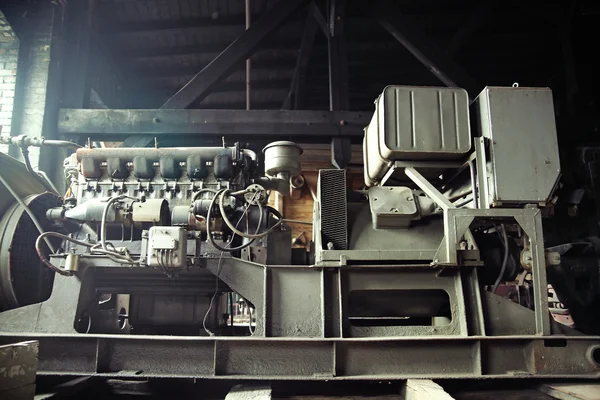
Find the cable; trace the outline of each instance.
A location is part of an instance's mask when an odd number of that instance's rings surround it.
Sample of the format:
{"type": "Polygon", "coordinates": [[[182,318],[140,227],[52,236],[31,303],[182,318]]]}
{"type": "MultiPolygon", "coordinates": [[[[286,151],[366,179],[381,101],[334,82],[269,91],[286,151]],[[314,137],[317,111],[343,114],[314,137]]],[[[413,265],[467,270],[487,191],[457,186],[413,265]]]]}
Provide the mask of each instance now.
{"type": "Polygon", "coordinates": [[[252,334],[253,336],[254,332],[252,329],[252,308],[248,302],[246,300],[247,306],[248,304],[249,318],[249,330],[251,336],[252,334]]]}
{"type": "Polygon", "coordinates": [[[106,205],[103,211],[101,223],[101,245],[102,249],[108,251],[106,244],[106,221],[109,209],[112,204],[118,200],[127,198],[132,200],[135,202],[140,200],[131,196],[123,195],[119,195],[108,200],[106,205]]]}
{"type": "Polygon", "coordinates": [[[283,219],[283,222],[295,224],[297,224],[312,225],[313,223],[314,222],[304,221],[288,219],[283,219]]]}
{"type": "Polygon", "coordinates": [[[215,336],[215,334],[209,330],[206,326],[206,320],[212,308],[212,306],[216,297],[218,293],[218,291],[219,277],[222,265],[222,261],[224,252],[222,250],[219,258],[217,271],[216,278],[215,291],[210,301],[209,306],[205,315],[203,319],[203,328],[208,335],[211,336],[215,336]]]}
{"type": "MultiPolygon", "coordinates": [[[[106,250],[96,247],[101,245],[98,243],[94,245],[90,249],[92,253],[95,253],[105,255],[114,262],[128,264],[138,264],[140,260],[136,261],[128,255],[124,255],[112,250],[106,250]]],[[[106,243],[109,244],[111,243],[106,243]]]]}
{"type": "MultiPolygon", "coordinates": [[[[272,212],[280,219],[273,226],[265,231],[266,232],[251,234],[245,233],[237,229],[231,222],[226,215],[223,203],[223,198],[227,192],[231,192],[226,189],[222,191],[221,190],[220,195],[214,196],[219,198],[219,205],[223,220],[226,224],[232,231],[240,236],[245,238],[254,239],[263,237],[267,235],[276,228],[283,223],[283,218],[279,212],[271,208],[272,212]]],[[[257,202],[257,206],[259,207],[261,217],[263,212],[263,207],[261,203],[257,202]]]]}
{"type": "Polygon", "coordinates": [[[231,333],[233,337],[234,329],[234,313],[233,296],[233,292],[229,292],[228,296],[229,306],[231,333]]]}
{"type": "MultiPolygon", "coordinates": [[[[53,265],[45,256],[40,248],[41,240],[47,241],[46,237],[51,236],[57,237],[70,241],[74,243],[88,247],[92,247],[92,244],[74,239],[66,235],[61,234],[57,232],[46,232],[40,234],[36,240],[35,244],[35,248],[39,258],[46,266],[55,272],[63,276],[72,276],[72,273],[69,271],[65,271],[53,265]]],[[[56,251],[52,250],[53,254],[56,251]]]]}
{"type": "MultiPolygon", "coordinates": [[[[33,212],[24,202],[0,174],[0,182],[2,183],[15,199],[17,202],[29,216],[38,231],[41,235],[44,234],[44,230],[39,222],[39,221],[33,212]]],[[[55,251],[54,247],[49,240],[45,239],[46,244],[53,254],[55,251]]]]}
{"type": "MultiPolygon", "coordinates": [[[[234,234],[224,248],[217,245],[213,242],[214,246],[222,250],[219,258],[217,271],[215,285],[215,291],[213,295],[209,304],[209,307],[203,319],[203,327],[206,333],[210,336],[214,336],[214,333],[208,330],[206,326],[206,320],[212,308],[212,305],[218,293],[219,276],[221,271],[222,263],[223,256],[225,251],[234,251],[230,248],[227,248],[233,241],[235,235],[234,234]]],[[[211,238],[211,234],[209,230],[210,215],[212,208],[214,205],[214,199],[218,197],[216,195],[211,202],[208,213],[207,218],[207,234],[209,238],[211,238]]],[[[250,206],[250,201],[236,224],[238,225],[242,221],[250,206]]],[[[243,247],[247,247],[255,240],[253,239],[243,247]]],[[[258,226],[260,227],[260,223],[258,226]]]]}
{"type": "Polygon", "coordinates": [[[192,202],[196,201],[199,196],[204,193],[212,193],[216,195],[218,192],[218,190],[206,188],[202,188],[204,189],[200,189],[197,193],[196,192],[192,198],[192,202]]]}
{"type": "MultiPolygon", "coordinates": [[[[255,239],[250,240],[249,242],[240,246],[232,248],[228,248],[227,245],[224,247],[218,245],[212,236],[212,232],[210,230],[210,221],[212,213],[215,203],[219,197],[219,193],[224,191],[227,189],[223,189],[213,197],[209,206],[206,219],[207,233],[207,238],[210,243],[217,249],[221,251],[233,252],[241,250],[249,246],[253,243],[255,239]]],[[[257,232],[258,232],[262,223],[262,211],[259,216],[259,220],[257,226],[257,232]]],[[[249,203],[241,217],[243,217],[249,208],[250,202],[249,203]]],[[[233,235],[232,238],[233,241],[233,235]]]]}
{"type": "Polygon", "coordinates": [[[508,259],[509,253],[508,240],[504,224],[501,225],[502,231],[502,237],[504,245],[504,255],[502,264],[500,272],[492,288],[492,293],[496,293],[501,280],[505,273],[507,266],[508,259]]]}
{"type": "Polygon", "coordinates": [[[138,264],[140,260],[133,260],[129,254],[124,255],[117,252],[112,244],[106,242],[107,218],[108,212],[112,204],[117,201],[125,198],[133,200],[134,203],[140,200],[136,198],[126,195],[120,195],[109,199],[103,211],[100,229],[100,243],[101,249],[96,248],[96,244],[92,249],[93,251],[98,253],[107,255],[111,260],[119,263],[134,264],[138,264]],[[108,245],[112,246],[113,250],[108,249],[108,245]]]}

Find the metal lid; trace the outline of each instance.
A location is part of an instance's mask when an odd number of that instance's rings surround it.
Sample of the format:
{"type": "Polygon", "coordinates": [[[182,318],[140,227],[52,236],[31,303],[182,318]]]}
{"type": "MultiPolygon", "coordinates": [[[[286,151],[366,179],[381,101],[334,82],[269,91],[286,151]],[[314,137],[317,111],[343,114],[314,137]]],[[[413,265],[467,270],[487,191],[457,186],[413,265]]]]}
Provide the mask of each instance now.
{"type": "Polygon", "coordinates": [[[263,148],[263,152],[264,154],[267,149],[278,146],[285,146],[297,148],[300,152],[301,155],[303,153],[303,149],[297,144],[291,141],[277,141],[275,142],[270,143],[263,148]]]}

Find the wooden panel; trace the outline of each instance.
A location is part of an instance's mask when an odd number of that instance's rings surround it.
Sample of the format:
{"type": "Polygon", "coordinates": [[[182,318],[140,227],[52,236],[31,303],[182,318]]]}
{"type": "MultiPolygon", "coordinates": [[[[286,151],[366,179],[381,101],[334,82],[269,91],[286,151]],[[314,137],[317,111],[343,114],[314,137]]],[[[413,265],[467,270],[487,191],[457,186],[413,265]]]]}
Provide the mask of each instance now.
{"type": "MultiPolygon", "coordinates": [[[[313,210],[314,204],[312,191],[316,197],[317,190],[318,172],[321,169],[329,169],[333,168],[330,162],[330,149],[329,145],[301,144],[304,150],[301,158],[302,168],[302,172],[305,178],[305,184],[302,189],[300,198],[293,198],[289,196],[284,197],[282,201],[283,205],[282,210],[283,216],[287,219],[309,222],[313,221],[313,210]]],[[[347,170],[348,182],[348,186],[354,190],[359,189],[364,186],[364,182],[362,164],[362,146],[358,145],[353,145],[352,150],[352,163],[357,165],[347,170]]],[[[312,241],[312,225],[295,223],[287,223],[292,229],[292,237],[296,238],[300,236],[304,233],[306,242],[312,241]]],[[[275,206],[275,196],[272,194],[269,204],[275,206]]]]}

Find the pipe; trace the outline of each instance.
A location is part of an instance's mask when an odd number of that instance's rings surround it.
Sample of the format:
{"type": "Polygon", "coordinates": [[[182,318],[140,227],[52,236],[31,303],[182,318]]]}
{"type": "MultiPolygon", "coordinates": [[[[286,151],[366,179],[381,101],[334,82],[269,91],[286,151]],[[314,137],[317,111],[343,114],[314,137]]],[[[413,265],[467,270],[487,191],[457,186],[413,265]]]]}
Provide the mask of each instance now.
{"type": "Polygon", "coordinates": [[[0,144],[12,144],[21,147],[30,147],[28,146],[41,147],[45,146],[54,147],[62,147],[69,148],[75,150],[83,147],[76,143],[64,140],[52,140],[41,138],[27,136],[23,135],[8,137],[0,137],[0,144]]]}

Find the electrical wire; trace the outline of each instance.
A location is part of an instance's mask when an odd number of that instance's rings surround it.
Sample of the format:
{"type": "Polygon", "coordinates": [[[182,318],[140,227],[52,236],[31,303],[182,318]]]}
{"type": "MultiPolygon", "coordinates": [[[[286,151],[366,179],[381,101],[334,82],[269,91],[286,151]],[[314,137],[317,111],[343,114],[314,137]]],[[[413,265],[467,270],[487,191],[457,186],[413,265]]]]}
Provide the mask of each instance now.
{"type": "Polygon", "coordinates": [[[295,224],[312,225],[313,223],[314,222],[304,221],[288,219],[283,219],[283,222],[295,224]]]}
{"type": "Polygon", "coordinates": [[[207,310],[203,319],[203,328],[206,333],[210,336],[215,336],[215,334],[209,330],[206,326],[206,320],[212,308],[215,299],[218,293],[219,276],[222,267],[222,263],[224,252],[225,251],[221,251],[218,263],[216,278],[215,291],[210,301],[209,306],[207,310]]]}
{"type": "Polygon", "coordinates": [[[248,302],[246,302],[248,306],[249,316],[249,330],[251,336],[252,334],[253,336],[254,332],[252,329],[252,308],[248,302]]]}
{"type": "Polygon", "coordinates": [[[90,251],[94,254],[98,254],[105,255],[114,262],[126,264],[137,264],[140,262],[135,260],[129,255],[124,255],[112,250],[106,250],[99,248],[100,244],[98,243],[91,247],[90,251]]]}
{"type": "Polygon", "coordinates": [[[501,269],[499,274],[492,288],[492,293],[496,293],[501,280],[505,273],[507,266],[508,259],[509,255],[509,250],[508,239],[505,227],[503,223],[502,225],[500,225],[502,232],[502,238],[504,246],[504,254],[501,269]]]}
{"type": "MultiPolygon", "coordinates": [[[[35,248],[39,258],[48,268],[57,273],[63,276],[72,276],[72,273],[61,269],[52,264],[44,255],[40,246],[42,240],[47,240],[46,238],[50,236],[57,237],[70,242],[90,248],[94,246],[93,244],[75,239],[63,234],[56,232],[42,232],[36,240],[35,244],[35,248]]],[[[53,254],[56,251],[52,250],[53,254]]]]}
{"type": "MultiPolygon", "coordinates": [[[[283,218],[279,212],[274,209],[270,208],[273,213],[279,219],[272,227],[261,233],[250,234],[242,232],[235,227],[231,222],[226,215],[223,203],[223,199],[226,194],[230,192],[230,191],[226,189],[222,191],[221,190],[220,195],[214,196],[219,198],[219,207],[224,221],[229,228],[236,234],[242,237],[252,239],[261,238],[267,235],[276,228],[283,223],[283,218]]],[[[261,217],[263,213],[263,207],[261,203],[257,201],[256,205],[258,206],[261,217]]]]}
{"type": "Polygon", "coordinates": [[[115,202],[119,200],[125,199],[125,198],[133,200],[135,202],[140,200],[137,198],[125,195],[119,195],[108,200],[102,214],[101,227],[100,237],[101,239],[100,243],[103,250],[108,251],[106,241],[106,221],[109,209],[111,205],[115,202]]]}
{"type": "Polygon", "coordinates": [[[233,292],[229,292],[228,296],[229,306],[231,332],[232,336],[234,332],[234,313],[233,296],[233,292]]]}
{"type": "Polygon", "coordinates": [[[107,218],[109,209],[112,204],[119,200],[125,199],[129,199],[135,202],[140,201],[137,198],[126,195],[120,195],[109,199],[103,211],[100,229],[100,242],[99,244],[101,248],[97,248],[98,245],[93,246],[92,250],[97,253],[107,255],[111,260],[119,263],[132,264],[138,264],[140,260],[135,260],[128,254],[124,255],[116,251],[116,250],[112,244],[106,242],[107,218]],[[112,250],[108,248],[109,244],[114,249],[112,250]]]}
{"type": "Polygon", "coordinates": [[[204,189],[200,189],[197,193],[196,192],[192,198],[192,202],[196,201],[199,196],[204,193],[212,193],[216,195],[218,192],[218,190],[206,188],[202,188],[204,189]]]}
{"type": "MultiPolygon", "coordinates": [[[[249,246],[253,243],[255,239],[250,240],[248,243],[232,248],[226,246],[224,247],[217,244],[213,237],[210,228],[210,221],[215,203],[219,197],[220,193],[227,189],[223,189],[216,194],[212,199],[208,209],[206,220],[207,232],[207,238],[210,243],[217,249],[221,251],[233,252],[241,250],[249,246]]],[[[262,223],[262,212],[260,212],[256,233],[258,232],[262,223]]],[[[251,202],[249,202],[242,216],[243,217],[248,210],[251,202]]],[[[238,223],[239,226],[239,220],[238,223]]]]}
{"type": "MultiPolygon", "coordinates": [[[[0,181],[6,188],[11,194],[17,202],[29,216],[33,223],[36,228],[41,235],[44,234],[44,230],[39,221],[33,212],[25,203],[7,182],[0,174],[0,181]]],[[[55,251],[54,247],[48,239],[44,239],[49,249],[50,249],[53,254],[55,251]]]]}
{"type": "MultiPolygon", "coordinates": [[[[203,319],[203,327],[206,333],[210,336],[214,336],[214,333],[207,329],[206,324],[206,320],[212,308],[213,303],[218,293],[219,276],[221,271],[222,263],[223,256],[225,251],[233,251],[227,248],[233,241],[235,235],[233,235],[230,240],[225,246],[221,252],[218,263],[215,285],[215,291],[213,295],[209,304],[209,307],[203,319]]],[[[242,221],[250,206],[250,201],[236,224],[238,225],[242,221]]],[[[207,216],[207,231],[208,237],[211,237],[208,229],[210,214],[210,210],[214,204],[211,201],[211,208],[209,208],[209,213],[207,216]]],[[[255,240],[251,240],[246,246],[252,243],[255,240]]],[[[217,196],[212,199],[214,200],[217,196]]]]}

